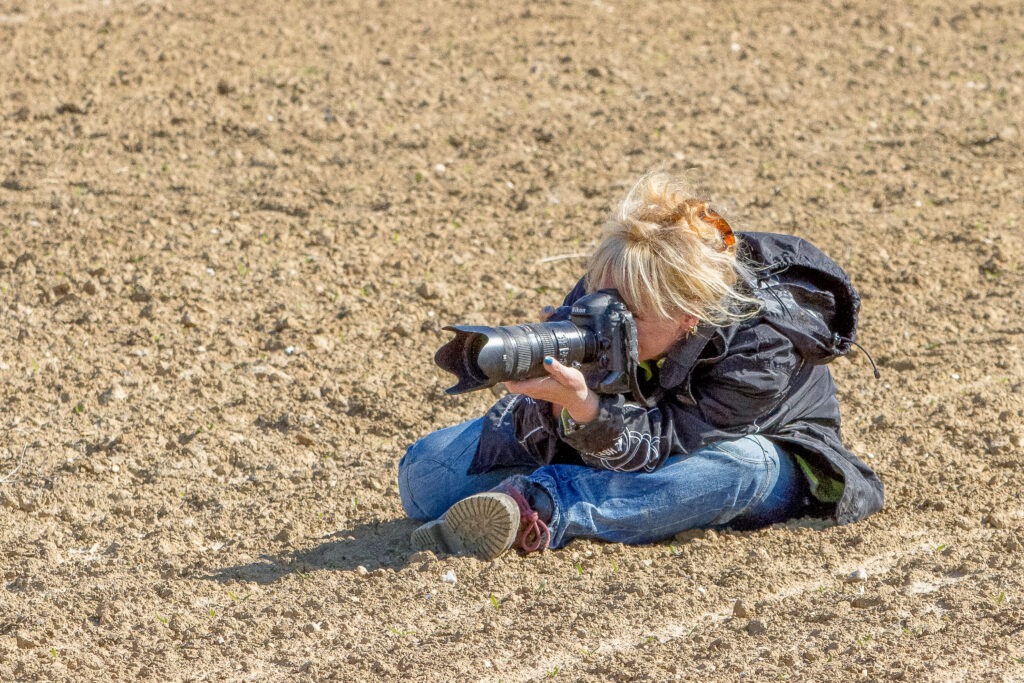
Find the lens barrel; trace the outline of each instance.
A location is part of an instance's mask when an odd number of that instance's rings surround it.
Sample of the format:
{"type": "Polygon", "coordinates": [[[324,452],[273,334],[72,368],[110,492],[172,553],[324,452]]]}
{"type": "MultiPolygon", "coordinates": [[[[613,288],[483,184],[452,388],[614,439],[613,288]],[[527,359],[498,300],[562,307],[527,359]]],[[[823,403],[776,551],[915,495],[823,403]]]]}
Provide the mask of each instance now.
{"type": "Polygon", "coordinates": [[[437,351],[435,361],[440,367],[454,374],[458,380],[456,385],[446,390],[450,394],[459,394],[491,386],[503,381],[524,379],[546,375],[542,361],[547,356],[552,356],[564,364],[591,362],[597,355],[597,341],[593,334],[569,321],[564,321],[497,327],[475,326],[448,326],[443,329],[455,332],[455,337],[437,351]]]}

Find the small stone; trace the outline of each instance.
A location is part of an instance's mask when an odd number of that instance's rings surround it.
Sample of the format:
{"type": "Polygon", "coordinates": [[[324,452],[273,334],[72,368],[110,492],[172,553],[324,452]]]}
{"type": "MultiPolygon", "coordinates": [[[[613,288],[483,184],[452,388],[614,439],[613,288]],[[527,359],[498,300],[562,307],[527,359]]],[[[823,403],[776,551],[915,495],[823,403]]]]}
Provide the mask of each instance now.
{"type": "Polygon", "coordinates": [[[442,287],[435,283],[423,282],[417,287],[416,291],[418,295],[427,300],[435,300],[441,298],[444,292],[442,287]]]}
{"type": "Polygon", "coordinates": [[[369,572],[365,566],[359,565],[356,569],[356,573],[360,576],[368,576],[369,572]]]}
{"type": "Polygon", "coordinates": [[[445,164],[441,163],[437,163],[434,167],[434,171],[435,175],[439,176],[443,176],[446,172],[446,168],[445,164]]]}
{"type": "Polygon", "coordinates": [[[758,636],[765,634],[767,629],[763,621],[759,619],[753,619],[747,625],[746,630],[749,635],[758,636]]]}
{"type": "Polygon", "coordinates": [[[745,603],[741,600],[737,600],[734,604],[733,609],[733,616],[739,618],[747,618],[754,615],[754,611],[745,603]]]}
{"type": "Polygon", "coordinates": [[[862,582],[866,582],[868,578],[868,575],[865,569],[859,568],[849,574],[845,579],[846,582],[851,583],[862,582]]]}
{"type": "Polygon", "coordinates": [[[449,570],[440,575],[440,580],[444,583],[451,584],[453,585],[457,583],[457,578],[454,570],[449,570]]]}

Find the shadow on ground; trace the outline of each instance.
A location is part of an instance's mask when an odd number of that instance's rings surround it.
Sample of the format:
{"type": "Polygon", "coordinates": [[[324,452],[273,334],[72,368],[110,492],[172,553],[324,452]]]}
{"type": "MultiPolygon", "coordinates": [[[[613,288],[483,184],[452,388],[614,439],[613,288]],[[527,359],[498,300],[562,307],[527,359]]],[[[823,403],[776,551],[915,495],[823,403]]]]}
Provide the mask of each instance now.
{"type": "Polygon", "coordinates": [[[399,519],[358,525],[352,529],[335,532],[328,540],[312,548],[295,550],[277,555],[261,555],[259,560],[251,563],[223,568],[202,578],[222,582],[247,581],[263,584],[270,584],[290,575],[325,569],[338,570],[355,570],[360,566],[369,571],[383,568],[400,569],[406,566],[413,552],[408,539],[418,523],[407,519],[399,519]]]}

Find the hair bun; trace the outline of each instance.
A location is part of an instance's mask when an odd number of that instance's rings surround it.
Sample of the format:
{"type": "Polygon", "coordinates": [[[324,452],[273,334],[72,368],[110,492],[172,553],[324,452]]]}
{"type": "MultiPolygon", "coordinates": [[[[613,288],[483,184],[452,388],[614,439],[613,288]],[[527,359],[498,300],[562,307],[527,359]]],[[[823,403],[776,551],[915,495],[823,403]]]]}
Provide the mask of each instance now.
{"type": "Polygon", "coordinates": [[[657,240],[658,234],[663,227],[658,221],[647,219],[638,216],[624,222],[625,236],[628,241],[635,244],[651,243],[657,240]]]}

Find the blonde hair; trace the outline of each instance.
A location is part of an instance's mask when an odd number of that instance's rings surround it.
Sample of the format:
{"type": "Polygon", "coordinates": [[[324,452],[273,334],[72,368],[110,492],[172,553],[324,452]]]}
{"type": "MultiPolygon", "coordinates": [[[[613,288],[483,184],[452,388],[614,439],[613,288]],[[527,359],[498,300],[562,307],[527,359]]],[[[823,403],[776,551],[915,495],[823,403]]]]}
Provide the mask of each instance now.
{"type": "Polygon", "coordinates": [[[642,177],[628,193],[613,216],[605,225],[603,239],[591,256],[586,276],[587,290],[614,287],[634,314],[668,319],[688,314],[707,324],[722,326],[748,318],[759,310],[760,302],[737,285],[752,280],[750,267],[737,257],[736,239],[728,225],[704,200],[692,198],[681,180],[665,172],[653,172],[642,177]]]}

